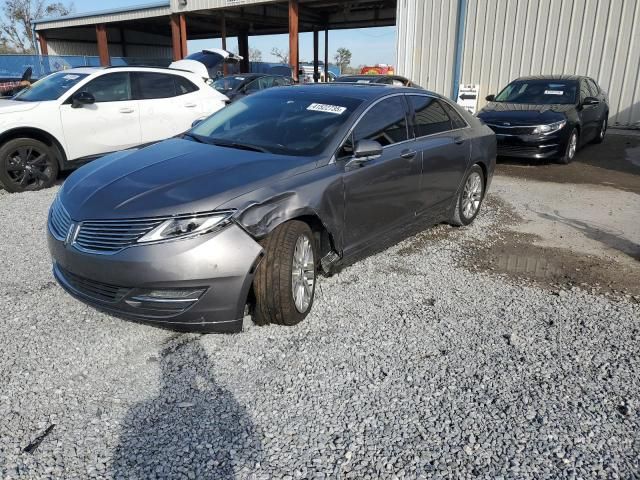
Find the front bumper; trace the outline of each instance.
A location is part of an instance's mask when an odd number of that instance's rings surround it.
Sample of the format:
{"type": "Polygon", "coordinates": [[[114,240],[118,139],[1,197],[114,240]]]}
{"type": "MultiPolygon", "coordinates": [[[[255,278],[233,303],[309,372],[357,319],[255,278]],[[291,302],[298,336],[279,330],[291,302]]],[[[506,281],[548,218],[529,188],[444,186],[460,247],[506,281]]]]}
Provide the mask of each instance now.
{"type": "Polygon", "coordinates": [[[568,139],[568,134],[566,128],[548,135],[512,135],[496,132],[497,148],[497,156],[530,158],[537,159],[544,159],[560,157],[564,155],[568,139]]]}
{"type": "Polygon", "coordinates": [[[241,330],[244,310],[256,267],[262,255],[262,247],[235,223],[218,232],[188,239],[148,245],[131,246],[117,253],[109,255],[85,253],[54,238],[48,231],[48,243],[53,262],[53,272],[56,279],[68,293],[87,304],[122,318],[151,323],[173,329],[209,332],[233,332],[241,330]],[[199,289],[206,290],[195,300],[150,299],[144,294],[150,291],[164,291],[177,289],[199,289]]]}

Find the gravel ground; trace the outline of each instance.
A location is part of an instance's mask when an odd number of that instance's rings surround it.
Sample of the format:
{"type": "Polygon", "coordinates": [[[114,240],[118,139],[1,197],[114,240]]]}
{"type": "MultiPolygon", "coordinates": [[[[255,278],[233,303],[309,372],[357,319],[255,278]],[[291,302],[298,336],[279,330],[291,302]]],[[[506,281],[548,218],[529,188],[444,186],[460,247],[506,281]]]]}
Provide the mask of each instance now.
{"type": "Polygon", "coordinates": [[[321,281],[313,312],[299,327],[253,327],[238,335],[184,335],[114,319],[71,299],[53,282],[44,234],[47,209],[56,191],[0,195],[0,386],[0,478],[500,478],[640,478],[640,305],[626,299],[613,299],[576,288],[558,293],[504,276],[463,269],[458,261],[470,243],[487,241],[507,213],[503,202],[491,196],[477,222],[467,230],[439,226],[321,281]]]}

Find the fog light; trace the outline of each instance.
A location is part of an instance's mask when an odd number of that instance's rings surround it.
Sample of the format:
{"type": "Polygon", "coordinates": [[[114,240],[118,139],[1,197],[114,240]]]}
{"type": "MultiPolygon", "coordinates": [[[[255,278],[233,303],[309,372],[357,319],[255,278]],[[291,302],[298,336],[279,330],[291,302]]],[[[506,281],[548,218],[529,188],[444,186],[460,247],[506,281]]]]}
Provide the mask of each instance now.
{"type": "Polygon", "coordinates": [[[193,302],[198,300],[206,290],[206,288],[186,288],[184,289],[163,289],[142,291],[142,292],[132,298],[132,300],[142,302],[148,301],[149,302],[193,302]]]}

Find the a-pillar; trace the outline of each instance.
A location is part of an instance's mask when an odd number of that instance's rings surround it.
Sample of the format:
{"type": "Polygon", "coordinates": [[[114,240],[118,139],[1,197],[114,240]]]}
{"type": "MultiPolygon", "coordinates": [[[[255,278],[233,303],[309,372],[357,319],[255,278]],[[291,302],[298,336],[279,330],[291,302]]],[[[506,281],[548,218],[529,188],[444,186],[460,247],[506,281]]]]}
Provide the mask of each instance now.
{"type": "Polygon", "coordinates": [[[108,48],[107,29],[105,24],[96,24],[96,33],[98,53],[100,60],[100,66],[110,66],[110,58],[108,48]]]}
{"type": "Polygon", "coordinates": [[[299,9],[298,0],[289,0],[289,46],[290,64],[292,71],[292,77],[295,83],[299,81],[299,9]]]}
{"type": "Polygon", "coordinates": [[[238,36],[238,45],[239,55],[244,58],[240,62],[240,69],[242,73],[250,73],[249,50],[248,31],[241,31],[238,36]]]}

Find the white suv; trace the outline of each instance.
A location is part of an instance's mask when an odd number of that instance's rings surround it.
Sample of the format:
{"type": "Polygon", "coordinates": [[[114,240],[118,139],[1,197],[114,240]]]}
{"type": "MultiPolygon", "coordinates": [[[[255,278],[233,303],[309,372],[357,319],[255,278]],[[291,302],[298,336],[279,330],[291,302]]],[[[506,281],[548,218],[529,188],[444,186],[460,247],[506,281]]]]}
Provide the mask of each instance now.
{"type": "Polygon", "coordinates": [[[109,68],[77,68],[54,73],[42,79],[9,100],[0,100],[0,186],[11,192],[41,189],[49,186],[56,180],[59,170],[68,169],[108,153],[157,141],[177,135],[189,129],[194,121],[204,118],[224,107],[228,99],[209,85],[201,76],[191,72],[172,69],[137,67],[113,67],[109,68]]]}

